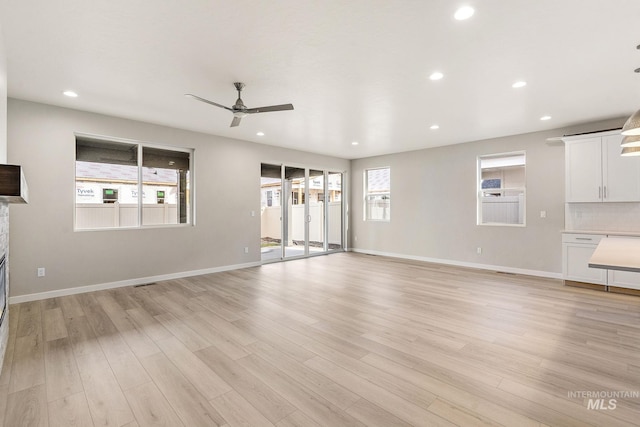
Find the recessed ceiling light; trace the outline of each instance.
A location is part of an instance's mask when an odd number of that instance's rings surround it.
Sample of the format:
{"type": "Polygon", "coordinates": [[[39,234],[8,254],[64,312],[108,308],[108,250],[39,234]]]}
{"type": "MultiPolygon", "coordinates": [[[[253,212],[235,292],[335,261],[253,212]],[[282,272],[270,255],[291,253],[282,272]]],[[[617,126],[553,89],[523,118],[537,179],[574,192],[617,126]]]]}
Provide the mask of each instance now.
{"type": "Polygon", "coordinates": [[[63,92],[64,95],[68,97],[72,97],[73,98],[78,97],[78,94],[76,92],[69,90],[67,90],[63,92]]]}
{"type": "Polygon", "coordinates": [[[518,81],[512,84],[513,89],[514,88],[521,88],[527,85],[527,82],[525,81],[518,81]]]}
{"type": "Polygon", "coordinates": [[[430,127],[431,130],[435,130],[439,129],[439,125],[435,124],[431,126],[430,127]]]}
{"type": "Polygon", "coordinates": [[[355,141],[354,141],[350,144],[354,146],[360,145],[359,144],[359,142],[355,141]]]}
{"type": "Polygon", "coordinates": [[[464,20],[468,19],[474,15],[475,11],[472,7],[468,6],[463,6],[459,8],[458,8],[453,17],[457,20],[464,20]]]}
{"type": "Polygon", "coordinates": [[[547,115],[543,115],[545,116],[540,117],[540,120],[544,121],[552,119],[551,118],[551,116],[547,115]]]}
{"type": "Polygon", "coordinates": [[[260,131],[255,134],[258,136],[264,136],[265,134],[264,132],[260,131]]]}
{"type": "Polygon", "coordinates": [[[434,81],[442,79],[444,76],[442,72],[436,71],[437,72],[433,72],[429,77],[429,79],[434,81]]]}

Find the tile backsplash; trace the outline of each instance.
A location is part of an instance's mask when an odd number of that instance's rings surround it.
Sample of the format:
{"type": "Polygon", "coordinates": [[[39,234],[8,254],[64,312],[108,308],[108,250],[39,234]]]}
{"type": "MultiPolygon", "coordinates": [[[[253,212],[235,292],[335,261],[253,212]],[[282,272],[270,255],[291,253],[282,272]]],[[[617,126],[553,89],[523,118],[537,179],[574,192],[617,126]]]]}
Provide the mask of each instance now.
{"type": "Polygon", "coordinates": [[[640,232],[640,203],[567,203],[565,206],[565,229],[568,230],[632,232],[640,232]]]}

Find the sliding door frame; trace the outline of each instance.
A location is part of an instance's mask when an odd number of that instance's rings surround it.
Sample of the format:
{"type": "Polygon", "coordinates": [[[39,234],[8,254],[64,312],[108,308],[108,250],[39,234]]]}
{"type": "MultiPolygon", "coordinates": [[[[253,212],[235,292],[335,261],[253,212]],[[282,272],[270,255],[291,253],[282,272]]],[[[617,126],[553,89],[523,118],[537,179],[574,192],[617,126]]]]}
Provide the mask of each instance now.
{"type": "Polygon", "coordinates": [[[347,251],[347,187],[346,183],[347,171],[338,171],[334,169],[321,167],[314,167],[292,163],[272,162],[260,162],[267,165],[280,166],[281,191],[280,204],[280,222],[281,234],[280,257],[276,259],[266,260],[260,260],[263,264],[324,255],[347,251]],[[289,201],[292,196],[286,185],[286,167],[304,169],[304,216],[303,220],[304,226],[304,251],[302,255],[286,256],[286,245],[285,238],[289,238],[288,228],[291,220],[289,213],[289,201]],[[310,237],[310,210],[309,179],[311,170],[322,172],[324,198],[323,205],[323,244],[322,251],[309,251],[310,237]],[[341,207],[340,224],[341,248],[336,250],[329,250],[329,207],[328,198],[329,174],[341,174],[341,207]]]}

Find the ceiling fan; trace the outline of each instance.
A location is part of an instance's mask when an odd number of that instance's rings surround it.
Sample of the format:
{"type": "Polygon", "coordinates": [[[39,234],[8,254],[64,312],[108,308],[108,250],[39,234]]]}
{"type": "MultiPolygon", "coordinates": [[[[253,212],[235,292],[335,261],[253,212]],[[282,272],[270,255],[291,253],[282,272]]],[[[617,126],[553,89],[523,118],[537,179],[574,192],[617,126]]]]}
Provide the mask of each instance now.
{"type": "Polygon", "coordinates": [[[245,85],[243,82],[235,82],[234,85],[238,93],[238,98],[232,107],[228,107],[200,97],[192,94],[186,94],[184,95],[203,102],[231,111],[234,117],[230,126],[235,127],[239,125],[242,118],[249,114],[279,111],[291,110],[295,109],[292,104],[287,104],[277,105],[255,108],[247,108],[244,104],[241,98],[241,92],[245,85]]]}

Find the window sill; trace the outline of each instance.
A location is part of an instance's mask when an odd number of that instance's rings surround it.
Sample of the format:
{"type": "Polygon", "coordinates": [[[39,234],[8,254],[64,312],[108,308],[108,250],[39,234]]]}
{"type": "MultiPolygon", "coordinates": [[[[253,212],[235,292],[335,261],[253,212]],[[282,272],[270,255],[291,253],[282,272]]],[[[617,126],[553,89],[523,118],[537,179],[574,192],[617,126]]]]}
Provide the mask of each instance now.
{"type": "Polygon", "coordinates": [[[92,232],[99,231],[97,232],[106,231],[122,231],[137,230],[158,229],[181,228],[191,227],[195,224],[167,224],[163,225],[159,224],[157,225],[134,226],[128,227],[112,227],[90,228],[74,228],[73,232],[92,232]]]}
{"type": "Polygon", "coordinates": [[[522,224],[518,224],[498,223],[479,223],[476,225],[480,226],[484,226],[499,227],[497,226],[506,227],[518,227],[522,228],[526,227],[526,223],[522,224]]]}

